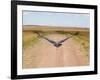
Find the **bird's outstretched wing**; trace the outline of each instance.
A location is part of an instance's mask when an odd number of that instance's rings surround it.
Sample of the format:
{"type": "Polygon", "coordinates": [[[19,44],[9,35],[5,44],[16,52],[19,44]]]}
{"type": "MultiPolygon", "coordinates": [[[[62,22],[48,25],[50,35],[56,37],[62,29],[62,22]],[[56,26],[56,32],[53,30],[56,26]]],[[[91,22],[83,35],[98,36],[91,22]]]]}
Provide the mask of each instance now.
{"type": "Polygon", "coordinates": [[[53,44],[56,44],[56,42],[47,38],[43,36],[41,37],[45,39],[48,41],[53,44]]]}
{"type": "Polygon", "coordinates": [[[73,36],[69,36],[71,37],[68,37],[58,42],[58,44],[60,44],[64,42],[73,36]]]}
{"type": "Polygon", "coordinates": [[[51,40],[46,37],[42,36],[41,34],[37,33],[40,37],[48,41],[54,45],[57,44],[55,41],[51,40]]]}
{"type": "Polygon", "coordinates": [[[77,32],[72,35],[58,42],[58,44],[60,44],[64,42],[70,38],[74,36],[80,34],[77,32]]]}

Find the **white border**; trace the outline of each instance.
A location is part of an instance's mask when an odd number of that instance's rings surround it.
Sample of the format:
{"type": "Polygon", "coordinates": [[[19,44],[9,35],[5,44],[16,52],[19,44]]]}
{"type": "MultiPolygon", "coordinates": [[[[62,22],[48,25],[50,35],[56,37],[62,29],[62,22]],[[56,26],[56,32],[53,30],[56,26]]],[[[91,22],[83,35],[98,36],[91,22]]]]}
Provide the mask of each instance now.
{"type": "Polygon", "coordinates": [[[94,71],[94,10],[90,9],[85,9],[69,8],[63,8],[53,7],[37,6],[27,6],[23,5],[22,7],[22,5],[18,5],[17,8],[17,17],[18,15],[17,19],[18,17],[17,22],[18,22],[17,25],[18,23],[17,28],[17,75],[33,74],[40,74],[49,73],[53,73],[68,72],[73,72],[88,71],[94,71]],[[75,67],[71,67],[55,68],[47,68],[31,69],[22,69],[22,10],[28,10],[43,11],[47,11],[62,12],[67,12],[82,13],[89,13],[90,15],[90,66],[85,66],[75,67]]]}

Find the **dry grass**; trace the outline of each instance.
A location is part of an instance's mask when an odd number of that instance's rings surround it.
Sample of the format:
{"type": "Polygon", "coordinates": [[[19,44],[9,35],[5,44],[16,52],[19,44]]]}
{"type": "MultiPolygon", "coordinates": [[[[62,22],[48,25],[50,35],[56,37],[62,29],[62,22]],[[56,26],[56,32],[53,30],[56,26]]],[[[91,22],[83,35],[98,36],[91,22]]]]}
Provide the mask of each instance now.
{"type": "Polygon", "coordinates": [[[75,36],[74,38],[78,44],[79,42],[81,46],[80,46],[82,51],[83,51],[85,56],[89,57],[89,52],[90,44],[89,40],[90,42],[89,37],[89,32],[80,32],[79,35],[75,36]]]}
{"type": "Polygon", "coordinates": [[[67,31],[68,32],[73,31],[71,32],[76,31],[80,31],[78,32],[82,31],[80,32],[89,31],[89,28],[84,28],[70,27],[59,27],[55,26],[57,27],[45,26],[40,26],[28,25],[24,25],[23,28],[24,31],[43,31],[47,32],[58,31],[67,31]]]}
{"type": "Polygon", "coordinates": [[[37,34],[35,34],[31,32],[23,32],[23,48],[27,48],[28,46],[36,44],[38,41],[37,34]]]}

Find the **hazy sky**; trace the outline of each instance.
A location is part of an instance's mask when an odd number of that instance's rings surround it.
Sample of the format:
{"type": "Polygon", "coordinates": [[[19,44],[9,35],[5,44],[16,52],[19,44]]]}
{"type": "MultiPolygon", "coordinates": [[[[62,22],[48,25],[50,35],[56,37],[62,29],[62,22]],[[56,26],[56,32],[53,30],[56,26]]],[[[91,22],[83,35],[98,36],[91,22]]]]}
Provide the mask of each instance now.
{"type": "Polygon", "coordinates": [[[89,27],[90,25],[90,15],[89,14],[85,14],[71,13],[66,13],[68,12],[64,13],[52,12],[46,12],[32,11],[23,11],[23,25],[38,25],[53,26],[61,26],[68,27],[66,26],[77,27],[89,27]]]}

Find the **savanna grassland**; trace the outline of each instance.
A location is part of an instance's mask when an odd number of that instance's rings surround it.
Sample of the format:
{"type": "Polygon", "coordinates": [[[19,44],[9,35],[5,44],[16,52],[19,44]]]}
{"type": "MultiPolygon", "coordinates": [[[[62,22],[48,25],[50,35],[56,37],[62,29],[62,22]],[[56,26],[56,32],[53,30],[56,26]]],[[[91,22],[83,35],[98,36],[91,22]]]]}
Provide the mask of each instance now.
{"type": "Polygon", "coordinates": [[[89,65],[89,46],[90,48],[89,43],[90,45],[89,38],[89,29],[87,28],[78,28],[72,27],[74,28],[67,27],[69,28],[61,27],[53,27],[51,28],[47,26],[48,27],[41,26],[43,27],[39,26],[30,26],[26,25],[28,26],[23,26],[23,68],[30,68],[47,67],[56,67],[73,66],[84,66],[89,65]],[[37,33],[37,32],[48,38],[52,40],[57,41],[61,40],[69,36],[74,34],[74,33],[78,32],[78,34],[76,35],[64,42],[62,46],[58,48],[55,47],[47,41],[41,38],[37,33]]]}

